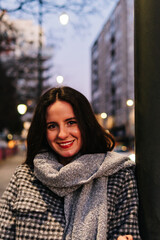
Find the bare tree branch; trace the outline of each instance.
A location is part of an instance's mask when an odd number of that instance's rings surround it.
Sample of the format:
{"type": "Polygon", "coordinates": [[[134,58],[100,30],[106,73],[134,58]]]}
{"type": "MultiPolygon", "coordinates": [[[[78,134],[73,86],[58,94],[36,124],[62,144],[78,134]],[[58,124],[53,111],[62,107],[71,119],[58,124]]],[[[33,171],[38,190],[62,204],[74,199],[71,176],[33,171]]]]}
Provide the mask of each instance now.
{"type": "MultiPolygon", "coordinates": [[[[104,1],[107,7],[107,3],[119,1],[117,0],[103,0],[99,1],[89,0],[67,0],[61,1],[61,2],[57,0],[58,1],[42,0],[15,0],[14,3],[15,6],[11,8],[10,6],[9,8],[7,3],[5,8],[7,11],[8,12],[12,12],[23,11],[29,14],[31,14],[35,13],[34,8],[36,5],[41,4],[43,5],[43,13],[45,13],[54,12],[52,13],[58,12],[63,10],[75,13],[76,14],[92,14],[97,12],[98,8],[98,5],[99,7],[103,1],[104,4],[104,1]]],[[[0,7],[1,11],[3,9],[2,6],[0,7]]],[[[4,4],[3,4],[4,6],[6,5],[4,4]]]]}
{"type": "MultiPolygon", "coordinates": [[[[38,88],[38,95],[39,97],[42,90],[43,77],[42,74],[42,70],[43,66],[42,65],[41,60],[43,56],[42,51],[42,39],[41,31],[42,27],[46,24],[46,26],[49,22],[53,25],[51,26],[53,29],[54,16],[59,15],[63,12],[67,12],[70,16],[74,17],[70,21],[73,28],[77,30],[78,28],[79,35],[82,28],[85,29],[89,26],[89,24],[87,16],[90,15],[97,16],[95,15],[99,14],[99,16],[102,9],[102,5],[107,7],[107,3],[116,2],[119,0],[14,0],[12,5],[10,4],[10,0],[6,0],[1,3],[0,10],[4,9],[9,13],[14,13],[18,14],[21,13],[24,19],[25,14],[34,17],[38,23],[39,27],[39,33],[38,40],[39,38],[38,47],[37,61],[38,83],[39,83],[38,88]],[[48,17],[51,17],[51,20],[48,20],[48,17]]],[[[52,41],[56,39],[55,33],[53,39],[52,37],[52,41]]],[[[3,14],[1,14],[1,18],[3,22],[3,14]]]]}

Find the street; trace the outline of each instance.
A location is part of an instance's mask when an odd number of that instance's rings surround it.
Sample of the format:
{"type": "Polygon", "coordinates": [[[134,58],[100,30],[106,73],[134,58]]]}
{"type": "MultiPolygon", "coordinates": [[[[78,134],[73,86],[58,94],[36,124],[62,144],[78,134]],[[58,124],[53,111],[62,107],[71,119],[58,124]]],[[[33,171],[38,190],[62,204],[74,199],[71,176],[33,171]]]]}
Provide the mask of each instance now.
{"type": "Polygon", "coordinates": [[[16,154],[12,156],[7,158],[0,161],[0,197],[1,197],[8,184],[13,173],[16,167],[23,162],[24,162],[25,158],[25,152],[24,152],[21,151],[16,154]]]}

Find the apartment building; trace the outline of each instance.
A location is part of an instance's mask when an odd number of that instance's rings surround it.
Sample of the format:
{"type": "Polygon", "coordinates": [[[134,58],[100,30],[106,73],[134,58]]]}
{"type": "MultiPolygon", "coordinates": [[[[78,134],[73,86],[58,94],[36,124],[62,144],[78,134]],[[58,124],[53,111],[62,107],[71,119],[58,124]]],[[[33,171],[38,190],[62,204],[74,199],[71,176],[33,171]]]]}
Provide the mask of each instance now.
{"type": "Polygon", "coordinates": [[[129,146],[133,145],[134,139],[134,0],[120,0],[115,7],[110,16],[104,25],[100,33],[94,43],[91,50],[91,72],[92,104],[94,112],[102,125],[107,129],[113,133],[117,141],[129,146]],[[103,112],[107,113],[107,118],[103,119],[99,116],[103,112]]]}

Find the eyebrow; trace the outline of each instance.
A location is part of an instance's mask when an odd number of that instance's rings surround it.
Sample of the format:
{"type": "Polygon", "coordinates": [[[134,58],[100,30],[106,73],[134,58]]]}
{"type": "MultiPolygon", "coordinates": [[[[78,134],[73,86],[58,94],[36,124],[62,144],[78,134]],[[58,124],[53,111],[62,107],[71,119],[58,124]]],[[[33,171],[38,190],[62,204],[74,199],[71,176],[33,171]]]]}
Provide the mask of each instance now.
{"type": "MultiPolygon", "coordinates": [[[[76,117],[70,117],[72,118],[65,119],[65,122],[72,120],[76,120],[76,117]]],[[[48,124],[46,125],[52,124],[57,122],[52,121],[45,124],[48,124]]]]}

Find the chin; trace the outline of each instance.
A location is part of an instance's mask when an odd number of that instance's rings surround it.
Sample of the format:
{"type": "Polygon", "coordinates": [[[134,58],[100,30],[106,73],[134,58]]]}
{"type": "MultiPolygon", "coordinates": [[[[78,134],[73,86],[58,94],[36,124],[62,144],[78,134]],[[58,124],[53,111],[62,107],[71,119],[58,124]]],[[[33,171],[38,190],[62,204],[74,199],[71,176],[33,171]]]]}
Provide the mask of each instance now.
{"type": "Polygon", "coordinates": [[[74,158],[74,156],[75,156],[79,153],[77,152],[75,153],[68,153],[60,155],[61,154],[59,154],[61,158],[74,158]]]}

